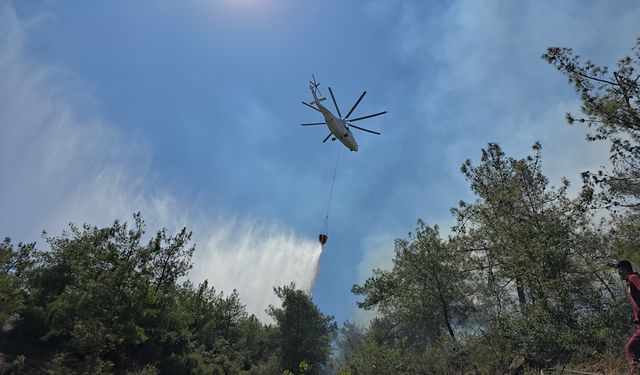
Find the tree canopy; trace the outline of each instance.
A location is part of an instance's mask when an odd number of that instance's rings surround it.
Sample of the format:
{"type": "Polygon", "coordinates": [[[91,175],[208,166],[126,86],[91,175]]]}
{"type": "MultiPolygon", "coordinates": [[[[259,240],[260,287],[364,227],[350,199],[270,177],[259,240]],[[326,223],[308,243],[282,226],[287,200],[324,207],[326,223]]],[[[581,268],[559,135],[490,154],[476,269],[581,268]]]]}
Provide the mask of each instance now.
{"type": "Polygon", "coordinates": [[[135,214],[132,226],[116,221],[111,227],[73,226],[58,236],[44,235],[49,249],[39,250],[33,244],[13,246],[8,238],[0,246],[0,317],[3,328],[0,338],[0,351],[14,357],[11,365],[2,371],[59,374],[77,373],[94,374],[120,373],[127,374],[246,374],[281,373],[290,369],[295,373],[303,360],[312,369],[322,367],[329,357],[333,319],[321,314],[308,295],[292,286],[275,289],[284,302],[281,308],[271,308],[277,323],[268,324],[247,313],[237,292],[226,295],[217,291],[205,281],[196,287],[190,281],[183,281],[190,267],[194,246],[189,245],[191,234],[184,228],[171,236],[162,228],[144,242],[145,226],[140,214],[135,214]],[[292,356],[292,347],[301,348],[301,356],[292,356]]]}

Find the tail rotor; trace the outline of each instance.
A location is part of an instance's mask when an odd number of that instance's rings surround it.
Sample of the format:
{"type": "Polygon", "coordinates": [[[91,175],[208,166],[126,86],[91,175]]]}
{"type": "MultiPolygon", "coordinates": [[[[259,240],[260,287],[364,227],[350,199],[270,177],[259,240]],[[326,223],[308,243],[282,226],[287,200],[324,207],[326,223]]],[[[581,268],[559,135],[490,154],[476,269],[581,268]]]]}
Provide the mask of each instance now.
{"type": "Polygon", "coordinates": [[[319,95],[322,95],[319,89],[319,87],[320,83],[316,81],[315,76],[312,74],[313,81],[309,81],[310,85],[313,86],[314,90],[316,90],[319,95]]]}

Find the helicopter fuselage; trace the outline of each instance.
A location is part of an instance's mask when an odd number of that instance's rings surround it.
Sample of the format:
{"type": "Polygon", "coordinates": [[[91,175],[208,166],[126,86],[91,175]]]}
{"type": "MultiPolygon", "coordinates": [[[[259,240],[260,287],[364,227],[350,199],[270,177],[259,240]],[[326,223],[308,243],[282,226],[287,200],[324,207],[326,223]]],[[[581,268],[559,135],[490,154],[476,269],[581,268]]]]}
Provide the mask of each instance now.
{"type": "Polygon", "coordinates": [[[342,143],[351,151],[358,151],[358,145],[352,133],[348,127],[345,121],[337,117],[321,104],[321,102],[317,97],[314,86],[310,87],[314,99],[313,104],[315,104],[319,111],[321,112],[330,131],[333,135],[332,140],[338,139],[342,143]]]}

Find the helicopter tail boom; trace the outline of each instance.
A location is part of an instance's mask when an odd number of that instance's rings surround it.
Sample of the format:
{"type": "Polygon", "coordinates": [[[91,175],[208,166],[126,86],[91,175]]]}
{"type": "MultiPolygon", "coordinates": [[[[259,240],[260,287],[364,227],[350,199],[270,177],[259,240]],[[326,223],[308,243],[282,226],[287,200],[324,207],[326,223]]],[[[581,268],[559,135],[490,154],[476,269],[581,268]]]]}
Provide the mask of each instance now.
{"type": "MultiPolygon", "coordinates": [[[[311,84],[309,87],[310,90],[313,98],[310,102],[310,104],[314,104],[319,103],[327,99],[320,94],[318,87],[319,83],[310,82],[311,84]],[[322,97],[318,98],[319,94],[320,96],[322,97]]],[[[314,80],[315,82],[315,78],[314,76],[314,80]]]]}
{"type": "Polygon", "coordinates": [[[310,106],[311,105],[315,105],[313,104],[319,103],[327,99],[323,97],[319,98],[315,98],[315,96],[313,99],[309,101],[310,106]]]}

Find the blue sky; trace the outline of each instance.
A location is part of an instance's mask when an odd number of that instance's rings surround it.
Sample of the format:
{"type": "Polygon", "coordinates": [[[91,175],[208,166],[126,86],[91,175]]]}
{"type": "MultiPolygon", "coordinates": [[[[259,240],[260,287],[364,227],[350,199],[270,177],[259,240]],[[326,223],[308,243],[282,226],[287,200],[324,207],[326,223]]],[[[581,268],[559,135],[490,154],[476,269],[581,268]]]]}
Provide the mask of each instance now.
{"type": "Polygon", "coordinates": [[[238,289],[247,309],[264,318],[264,309],[275,300],[270,287],[294,281],[303,288],[313,288],[313,298],[322,310],[342,320],[364,321],[368,315],[358,313],[350,286],[363,281],[374,267],[389,267],[393,254],[393,239],[412,231],[417,218],[440,225],[445,235],[452,222],[449,210],[461,199],[472,199],[459,167],[467,157],[477,161],[486,142],[499,142],[510,155],[523,157],[537,139],[542,141],[545,171],[556,185],[564,175],[577,184],[579,172],[606,163],[607,146],[585,143],[582,129],[566,126],[563,113],[578,109],[578,99],[564,77],[539,58],[548,46],[567,46],[597,63],[611,66],[632,47],[639,34],[640,3],[619,1],[559,2],[368,2],[326,1],[162,2],[0,2],[0,234],[21,241],[40,240],[40,232],[58,233],[70,222],[107,225],[116,218],[131,220],[131,213],[141,210],[150,230],[166,227],[173,231],[184,224],[194,232],[196,251],[191,277],[196,283],[207,277],[220,290],[238,289]],[[299,103],[309,99],[308,81],[314,73],[324,94],[331,86],[344,113],[365,89],[368,93],[353,115],[365,115],[387,109],[388,114],[359,124],[382,133],[381,137],[353,130],[361,150],[341,153],[330,216],[330,234],[314,281],[320,251],[315,240],[323,222],[339,142],[320,143],[328,132],[322,128],[300,128],[299,123],[321,121],[320,115],[299,103]]]}

